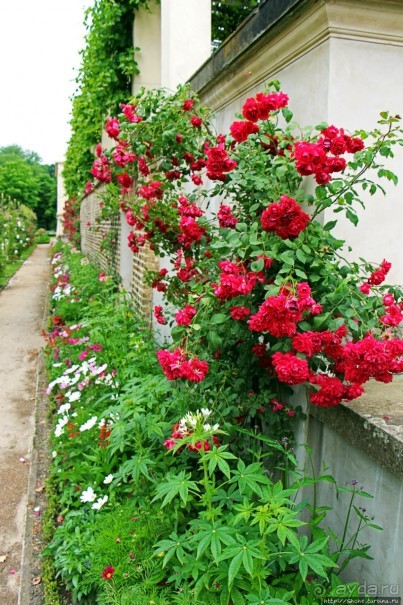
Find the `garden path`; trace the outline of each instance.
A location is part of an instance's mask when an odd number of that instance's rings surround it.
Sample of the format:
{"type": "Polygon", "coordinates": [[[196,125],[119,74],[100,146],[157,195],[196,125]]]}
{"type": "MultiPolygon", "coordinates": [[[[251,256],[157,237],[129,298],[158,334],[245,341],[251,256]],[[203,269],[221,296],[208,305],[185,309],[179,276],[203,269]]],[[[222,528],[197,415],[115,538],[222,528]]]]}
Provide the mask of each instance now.
{"type": "Polygon", "coordinates": [[[17,605],[21,571],[22,551],[26,514],[34,514],[28,498],[28,482],[33,450],[34,423],[38,351],[44,343],[40,334],[44,312],[49,270],[48,245],[39,245],[0,294],[0,412],[1,416],[0,449],[0,601],[1,605],[17,605]]]}

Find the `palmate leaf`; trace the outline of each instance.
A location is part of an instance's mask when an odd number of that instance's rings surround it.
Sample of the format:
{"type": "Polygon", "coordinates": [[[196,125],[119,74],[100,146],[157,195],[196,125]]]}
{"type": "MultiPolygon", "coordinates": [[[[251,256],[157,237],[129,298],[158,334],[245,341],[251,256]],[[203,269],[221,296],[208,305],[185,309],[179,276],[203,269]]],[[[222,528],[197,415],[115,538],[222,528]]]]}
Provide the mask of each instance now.
{"type": "Polygon", "coordinates": [[[227,460],[236,460],[237,458],[235,455],[229,452],[225,451],[228,446],[214,447],[211,451],[204,453],[203,460],[208,462],[208,470],[210,475],[212,475],[218,465],[219,470],[229,479],[231,474],[230,468],[227,460]]]}
{"type": "Polygon", "coordinates": [[[248,521],[252,514],[255,508],[254,504],[248,500],[245,496],[242,504],[233,504],[232,508],[235,511],[237,511],[237,513],[231,521],[231,523],[235,526],[244,521],[248,521]]]}
{"type": "Polygon", "coordinates": [[[282,596],[284,597],[282,598],[271,597],[269,588],[261,590],[258,594],[251,594],[247,596],[248,605],[290,605],[291,601],[289,599],[293,596],[293,592],[285,592],[282,596]]]}
{"type": "Polygon", "coordinates": [[[328,540],[328,536],[315,541],[307,546],[307,540],[306,536],[302,536],[300,542],[300,547],[295,550],[299,551],[289,557],[289,563],[298,563],[300,573],[304,581],[305,581],[309,568],[321,577],[327,578],[327,574],[325,568],[338,567],[338,565],[329,557],[318,553],[324,549],[328,540]]]}
{"type": "Polygon", "coordinates": [[[165,567],[171,558],[175,555],[180,563],[184,565],[186,554],[185,549],[189,549],[186,536],[179,536],[175,533],[172,533],[169,537],[169,539],[162,540],[158,542],[155,546],[156,550],[154,555],[165,553],[162,566],[165,567]]]}
{"type": "Polygon", "coordinates": [[[209,546],[212,555],[215,562],[218,562],[220,556],[222,551],[222,545],[230,546],[236,543],[233,535],[235,531],[232,527],[222,525],[218,522],[211,523],[207,522],[195,521],[190,523],[190,526],[195,530],[195,534],[191,540],[190,540],[192,544],[197,544],[196,558],[199,559],[209,546]]]}
{"type": "Polygon", "coordinates": [[[231,587],[242,566],[249,575],[252,575],[253,571],[253,560],[258,559],[265,560],[265,557],[258,548],[260,544],[260,540],[247,541],[242,536],[238,536],[241,542],[234,546],[230,546],[224,550],[218,559],[219,562],[228,559],[232,559],[228,571],[228,587],[231,587]]]}
{"type": "Polygon", "coordinates": [[[148,458],[140,454],[132,457],[121,465],[116,476],[125,481],[130,475],[137,484],[139,480],[141,474],[149,480],[150,476],[149,469],[154,466],[155,462],[148,458]]]}
{"type": "Polygon", "coordinates": [[[267,485],[271,482],[269,480],[265,475],[261,463],[257,462],[251,464],[246,467],[243,461],[239,459],[237,469],[232,471],[233,476],[230,481],[230,484],[234,483],[238,483],[240,493],[243,494],[248,490],[252,492],[261,495],[262,491],[260,485],[267,485]]]}
{"type": "Polygon", "coordinates": [[[164,498],[160,508],[163,508],[172,501],[175,497],[179,496],[184,505],[184,507],[192,495],[198,493],[199,489],[197,485],[194,481],[190,480],[191,474],[184,471],[182,471],[176,476],[171,473],[167,475],[165,482],[157,485],[156,490],[156,494],[152,501],[152,502],[164,498]]]}

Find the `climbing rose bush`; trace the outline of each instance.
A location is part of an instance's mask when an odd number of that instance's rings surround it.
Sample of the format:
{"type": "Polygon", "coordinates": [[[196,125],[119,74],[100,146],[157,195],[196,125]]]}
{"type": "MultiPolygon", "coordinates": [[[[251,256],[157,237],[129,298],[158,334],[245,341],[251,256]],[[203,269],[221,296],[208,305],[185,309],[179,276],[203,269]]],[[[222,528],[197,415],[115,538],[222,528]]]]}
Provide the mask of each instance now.
{"type": "Polygon", "coordinates": [[[398,331],[403,318],[402,290],[383,285],[391,263],[385,259],[379,264],[350,262],[342,256],[344,242],[332,235],[340,212],[357,225],[357,206],[364,205],[362,194],[378,195],[384,191],[379,182],[385,178],[396,183],[396,176],[378,162],[393,155],[393,146],[402,142],[399,120],[385,112],[374,131],[349,133],[340,125],[321,124],[309,131],[294,126],[288,97],[274,81],[263,91],[245,101],[228,134],[214,134],[209,112],[185,86],[172,95],[162,91],[142,91],[130,104],[122,105],[121,115],[107,119],[106,132],[117,142],[114,149],[106,152],[98,145],[92,173],[96,180],[87,189],[103,182],[103,220],[120,207],[132,229],[127,242],[135,257],[145,245],[170,261],[169,267],[149,274],[149,284],[164,296],[164,303],[154,308],[156,323],[171,327],[172,347],[157,352],[161,367],[167,379],[200,382],[218,381],[222,368],[230,368],[235,382],[243,393],[251,392],[271,399],[280,395],[283,385],[306,384],[312,404],[327,407],[361,396],[364,384],[370,379],[388,382],[403,368],[403,344],[398,331]],[[322,225],[321,217],[324,210],[331,220],[322,225]]]}

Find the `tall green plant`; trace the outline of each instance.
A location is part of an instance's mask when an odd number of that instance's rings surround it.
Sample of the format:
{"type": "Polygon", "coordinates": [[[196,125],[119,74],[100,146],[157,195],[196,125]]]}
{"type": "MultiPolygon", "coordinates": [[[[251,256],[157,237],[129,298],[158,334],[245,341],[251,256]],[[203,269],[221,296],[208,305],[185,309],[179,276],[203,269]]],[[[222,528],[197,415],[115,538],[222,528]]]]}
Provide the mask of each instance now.
{"type": "Polygon", "coordinates": [[[108,114],[116,111],[120,103],[130,96],[132,75],[137,73],[137,66],[135,61],[132,34],[134,10],[148,6],[148,0],[121,0],[117,2],[110,0],[95,0],[94,5],[86,10],[85,17],[85,24],[87,31],[85,48],[81,51],[82,63],[76,80],[77,90],[73,97],[73,103],[71,123],[72,133],[66,156],[64,175],[67,193],[71,197],[77,196],[83,189],[93,158],[92,150],[99,138],[105,118],[108,114]]]}

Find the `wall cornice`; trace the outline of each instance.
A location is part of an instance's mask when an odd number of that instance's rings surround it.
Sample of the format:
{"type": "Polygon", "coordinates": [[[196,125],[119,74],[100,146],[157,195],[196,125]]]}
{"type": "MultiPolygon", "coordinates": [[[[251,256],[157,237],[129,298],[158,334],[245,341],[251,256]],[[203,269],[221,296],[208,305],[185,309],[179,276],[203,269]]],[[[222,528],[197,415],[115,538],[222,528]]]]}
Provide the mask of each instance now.
{"type": "Polygon", "coordinates": [[[191,86],[200,96],[203,102],[209,104],[214,110],[218,110],[265,81],[273,78],[282,69],[332,39],[341,39],[373,44],[403,46],[403,3],[395,0],[387,0],[381,3],[370,0],[296,0],[285,4],[283,12],[275,19],[269,20],[271,2],[264,3],[261,9],[255,10],[250,17],[190,79],[191,86]]]}

